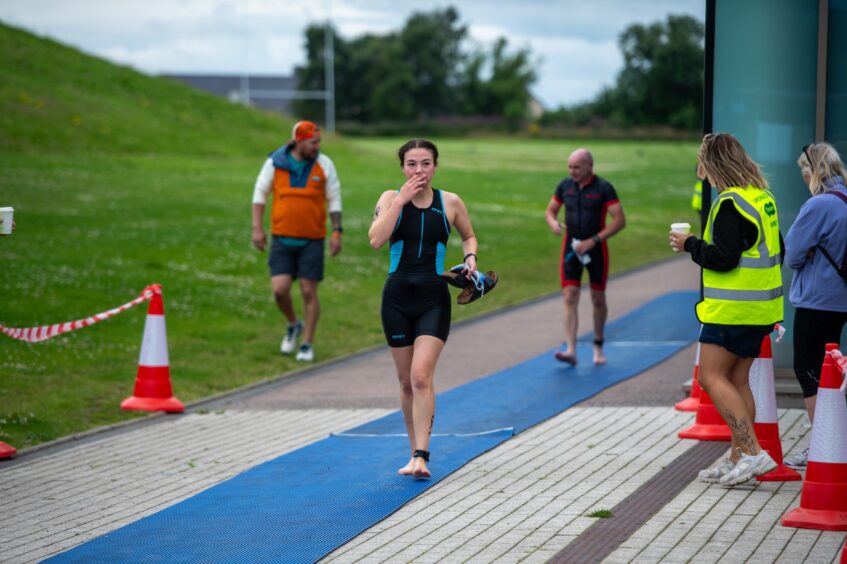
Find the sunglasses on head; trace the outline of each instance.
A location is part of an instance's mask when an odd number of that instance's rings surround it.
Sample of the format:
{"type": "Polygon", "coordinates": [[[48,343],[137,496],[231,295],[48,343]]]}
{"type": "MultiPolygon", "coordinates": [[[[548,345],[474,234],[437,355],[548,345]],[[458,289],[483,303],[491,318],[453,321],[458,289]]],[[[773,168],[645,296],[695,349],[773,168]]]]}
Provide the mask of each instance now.
{"type": "Polygon", "coordinates": [[[805,144],[802,149],[806,157],[810,167],[812,166],[812,160],[807,150],[808,148],[812,146],[812,144],[805,144]]]}

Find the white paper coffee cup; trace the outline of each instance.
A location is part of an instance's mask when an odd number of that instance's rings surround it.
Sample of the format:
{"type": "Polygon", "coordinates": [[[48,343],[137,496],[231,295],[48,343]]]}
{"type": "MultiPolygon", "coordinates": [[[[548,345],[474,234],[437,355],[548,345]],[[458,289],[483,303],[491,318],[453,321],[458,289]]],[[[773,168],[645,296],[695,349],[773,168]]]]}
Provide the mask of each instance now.
{"type": "Polygon", "coordinates": [[[691,225],[688,223],[671,223],[671,231],[684,234],[690,234],[691,225]]]}
{"type": "Polygon", "coordinates": [[[14,208],[10,207],[0,207],[0,219],[2,219],[2,223],[0,223],[0,234],[4,235],[8,235],[12,233],[13,220],[13,216],[14,208]]]}

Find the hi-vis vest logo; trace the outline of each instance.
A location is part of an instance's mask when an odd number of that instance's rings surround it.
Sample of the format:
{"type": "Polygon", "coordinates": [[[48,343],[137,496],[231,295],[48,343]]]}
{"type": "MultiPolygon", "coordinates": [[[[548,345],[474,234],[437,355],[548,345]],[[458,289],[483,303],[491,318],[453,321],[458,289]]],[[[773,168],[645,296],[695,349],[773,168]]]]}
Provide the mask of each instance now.
{"type": "Polygon", "coordinates": [[[764,207],[764,210],[769,217],[772,217],[776,212],[775,205],[771,202],[767,202],[764,207]]]}

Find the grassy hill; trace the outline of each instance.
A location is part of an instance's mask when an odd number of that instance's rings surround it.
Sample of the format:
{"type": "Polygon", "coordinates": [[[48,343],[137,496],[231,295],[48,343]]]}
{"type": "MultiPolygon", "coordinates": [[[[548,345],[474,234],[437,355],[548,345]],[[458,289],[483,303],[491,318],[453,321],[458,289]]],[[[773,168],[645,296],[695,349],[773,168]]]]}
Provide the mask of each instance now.
{"type": "Polygon", "coordinates": [[[0,70],[4,79],[0,82],[0,150],[6,151],[79,153],[202,154],[211,157],[228,156],[235,152],[242,155],[259,154],[278,141],[285,124],[278,116],[249,109],[189,88],[174,81],[151,77],[128,68],[86,55],[72,48],[0,23],[0,70]]]}
{"type": "MultiPolygon", "coordinates": [[[[286,141],[291,123],[278,116],[235,105],[168,80],[146,76],[17,29],[0,24],[0,205],[16,207],[17,232],[0,240],[0,323],[17,328],[79,319],[127,302],[151,282],[163,283],[172,375],[176,397],[191,401],[302,368],[277,352],[284,324],[271,299],[264,255],[250,246],[250,202],[254,180],[267,153],[286,141]]],[[[502,281],[496,292],[469,307],[454,307],[455,320],[557,291],[559,240],[549,234],[542,214],[558,180],[566,174],[567,153],[585,143],[595,152],[598,172],[617,186],[630,226],[611,242],[613,272],[669,256],[665,234],[670,221],[696,220],[688,205],[696,146],[690,143],[600,142],[581,140],[437,139],[442,155],[436,184],[461,194],[471,213],[480,243],[481,267],[497,269],[502,281]]],[[[123,412],[117,407],[132,391],[144,319],[144,306],[94,326],[32,346],[0,335],[0,440],[20,448],[140,414],[123,412]]],[[[371,250],[365,235],[380,191],[402,184],[395,152],[404,139],[328,139],[323,148],[339,169],[344,195],[344,251],[327,264],[326,281],[321,285],[322,315],[316,342],[317,359],[326,360],[382,343],[378,311],[388,252],[371,250]]],[[[450,265],[462,260],[456,237],[452,238],[447,260],[450,265]]],[[[394,374],[374,374],[388,386],[396,385],[394,374]]]]}

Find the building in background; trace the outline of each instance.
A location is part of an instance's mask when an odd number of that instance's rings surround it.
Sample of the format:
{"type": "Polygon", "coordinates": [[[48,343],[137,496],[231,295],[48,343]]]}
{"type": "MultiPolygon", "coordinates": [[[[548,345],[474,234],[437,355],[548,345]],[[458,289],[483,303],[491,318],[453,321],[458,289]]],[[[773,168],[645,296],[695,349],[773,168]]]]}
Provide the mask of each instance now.
{"type": "Polygon", "coordinates": [[[287,115],[291,114],[290,106],[291,98],[290,93],[297,90],[297,79],[293,76],[257,76],[221,75],[177,74],[162,74],[163,77],[178,81],[199,90],[205,91],[224,98],[236,103],[246,103],[254,107],[278,112],[287,115]]]}

